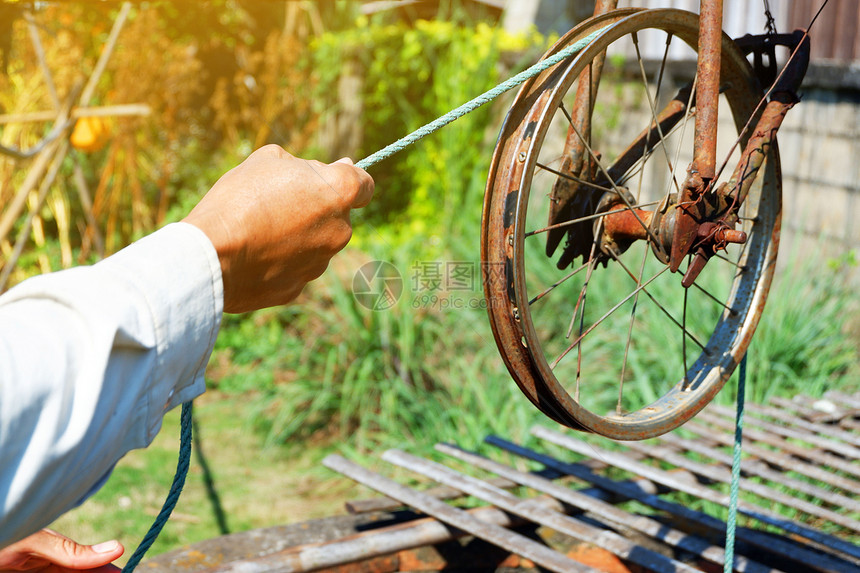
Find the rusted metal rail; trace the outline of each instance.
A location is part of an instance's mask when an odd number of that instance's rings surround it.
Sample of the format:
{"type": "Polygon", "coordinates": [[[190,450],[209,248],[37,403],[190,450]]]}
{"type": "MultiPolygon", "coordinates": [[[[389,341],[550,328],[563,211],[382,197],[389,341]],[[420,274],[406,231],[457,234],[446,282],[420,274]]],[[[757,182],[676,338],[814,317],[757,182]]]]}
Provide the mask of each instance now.
{"type": "MultiPolygon", "coordinates": [[[[435,448],[453,461],[445,466],[395,449],[382,454],[381,459],[428,478],[430,487],[412,488],[337,455],[326,458],[323,464],[385,496],[347,502],[353,520],[405,514],[405,522],[375,526],[375,518],[345,536],[275,547],[269,540],[253,555],[253,532],[225,538],[152,560],[150,573],[205,571],[224,573],[273,573],[277,571],[385,572],[467,567],[494,570],[498,566],[557,571],[599,571],[576,560],[582,547],[596,548],[628,570],[674,573],[722,569],[726,523],[712,514],[728,503],[726,483],[730,480],[732,429],[727,410],[713,405],[680,430],[648,442],[626,443],[621,450],[605,440],[584,442],[581,435],[536,426],[531,432],[540,442],[532,449],[492,435],[484,441],[493,448],[489,457],[444,443],[435,448]],[[542,464],[540,470],[530,472],[496,461],[492,451],[542,464]],[[468,495],[479,506],[467,509],[446,501],[468,495]],[[497,552],[484,560],[474,543],[497,552]],[[426,553],[434,547],[446,547],[434,553],[435,564],[428,564],[426,553]],[[466,555],[473,561],[468,565],[456,562],[466,555]],[[546,453],[547,444],[554,444],[553,455],[546,453]],[[708,512],[693,507],[710,506],[708,512]]],[[[858,413],[850,405],[860,397],[839,396],[842,417],[810,408],[813,400],[750,407],[742,467],[740,515],[744,516],[737,531],[734,570],[748,573],[799,572],[847,573],[860,570],[860,524],[858,432],[845,422],[858,413]]]]}

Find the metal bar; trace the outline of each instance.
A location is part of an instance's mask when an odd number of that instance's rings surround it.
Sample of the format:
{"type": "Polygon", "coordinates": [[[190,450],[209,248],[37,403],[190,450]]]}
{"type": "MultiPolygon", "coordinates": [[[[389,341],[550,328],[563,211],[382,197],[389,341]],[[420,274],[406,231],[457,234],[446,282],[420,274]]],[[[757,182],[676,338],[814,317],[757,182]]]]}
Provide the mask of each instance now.
{"type": "MultiPolygon", "coordinates": [[[[747,422],[748,424],[752,424],[775,434],[782,436],[798,439],[849,458],[856,459],[860,459],[860,449],[847,444],[837,442],[812,434],[808,432],[800,431],[777,424],[763,420],[753,416],[749,416],[747,422]]],[[[734,413],[730,408],[712,403],[712,410],[724,416],[734,417],[734,413]]]]}
{"type": "MultiPolygon", "coordinates": [[[[437,450],[479,468],[495,473],[585,511],[591,512],[597,519],[606,520],[613,526],[619,525],[629,527],[669,545],[697,555],[713,563],[722,565],[725,559],[725,552],[722,548],[712,544],[697,536],[669,527],[665,524],[641,515],[634,515],[609,504],[536,475],[526,473],[448,444],[437,444],[437,450]]],[[[735,562],[735,569],[744,572],[770,572],[775,570],[758,563],[740,556],[735,562]]]]}
{"type": "MultiPolygon", "coordinates": [[[[294,573],[315,571],[366,560],[392,553],[445,542],[467,535],[464,531],[452,528],[433,518],[422,518],[409,522],[367,531],[332,541],[305,544],[260,557],[233,561],[205,571],[205,573],[294,573]]],[[[504,527],[520,526],[525,521],[493,507],[482,507],[467,510],[468,514],[482,521],[504,527]]],[[[562,512],[564,507],[560,502],[547,498],[536,498],[534,502],[562,512]]]]}
{"type": "Polygon", "coordinates": [[[716,164],[716,151],[721,53],[723,0],[709,0],[700,2],[700,23],[697,68],[696,108],[694,150],[694,168],[702,179],[711,180],[715,178],[716,164]]]}
{"type": "Polygon", "coordinates": [[[446,523],[526,558],[552,571],[565,572],[599,573],[597,571],[548,548],[524,536],[506,529],[497,525],[480,521],[463,510],[455,508],[440,500],[413,490],[337,455],[329,455],[322,461],[323,465],[373,489],[407,504],[446,523]]]}
{"type": "Polygon", "coordinates": [[[91,195],[79,161],[77,156],[73,156],[74,169],[73,173],[72,180],[78,192],[81,208],[84,214],[88,229],[91,233],[96,252],[100,257],[104,257],[105,252],[104,241],[94,214],[91,195]]]}
{"type": "Polygon", "coordinates": [[[47,64],[47,60],[36,23],[32,13],[28,10],[24,15],[28,25],[28,30],[32,44],[36,53],[45,83],[47,89],[54,108],[50,113],[51,115],[50,119],[53,119],[60,107],[61,103],[49,68],[47,64]]]}
{"type": "Polygon", "coordinates": [[[33,226],[33,222],[40,212],[50,190],[57,176],[70,146],[69,139],[60,139],[56,147],[46,152],[52,155],[51,163],[45,175],[40,184],[35,202],[21,225],[12,251],[0,271],[0,293],[5,290],[7,282],[21,255],[25,245],[29,240],[33,226]]]}
{"type": "MultiPolygon", "coordinates": [[[[404,506],[401,502],[384,496],[347,501],[344,505],[349,513],[356,514],[379,511],[390,511],[404,506]]],[[[438,486],[424,491],[425,494],[444,500],[456,499],[465,495],[459,490],[445,486],[438,486]]],[[[487,480],[493,485],[507,489],[516,485],[508,480],[501,478],[487,480]]],[[[536,474],[551,479],[555,479],[566,474],[553,470],[543,470],[536,474]]],[[[584,464],[592,469],[601,469],[608,466],[599,460],[589,460],[584,464]]],[[[610,501],[606,496],[605,490],[597,488],[584,493],[610,501]]],[[[610,502],[619,503],[628,499],[615,496],[610,502]]],[[[654,487],[652,483],[642,480],[646,484],[642,487],[654,487]]]]}
{"type": "MultiPolygon", "coordinates": [[[[348,512],[352,514],[394,510],[403,507],[402,502],[382,496],[378,497],[355,500],[346,502],[345,506],[348,512]]],[[[625,496],[619,496],[598,487],[592,487],[579,490],[581,494],[593,497],[609,503],[615,504],[630,500],[625,496]]],[[[461,490],[445,486],[439,486],[427,490],[422,493],[444,500],[456,499],[464,496],[461,490]]],[[[492,485],[506,489],[516,486],[518,484],[503,478],[494,478],[486,481],[492,485]]],[[[553,479],[567,475],[553,470],[548,471],[532,472],[534,475],[548,479],[553,479]]],[[[651,481],[635,479],[631,482],[642,482],[641,486],[643,490],[653,494],[658,491],[651,481]]],[[[606,467],[606,464],[600,463],[584,464],[593,469],[606,467]]]]}
{"type": "MultiPolygon", "coordinates": [[[[403,507],[403,503],[388,497],[383,496],[371,498],[355,500],[346,502],[345,506],[348,512],[352,514],[358,514],[372,512],[394,510],[403,507]]],[[[459,489],[444,486],[439,486],[427,490],[422,493],[443,500],[448,500],[460,498],[464,495],[459,489]]],[[[518,485],[514,482],[500,477],[492,480],[488,480],[493,486],[505,489],[509,489],[518,485]]]]}
{"type": "MultiPolygon", "coordinates": [[[[39,150],[24,180],[12,200],[8,202],[0,217],[0,243],[4,240],[10,232],[25,206],[27,198],[48,169],[56,153],[60,147],[60,141],[56,139],[50,140],[50,137],[46,137],[43,142],[51,140],[45,147],[39,150]]],[[[80,84],[76,84],[67,95],[60,110],[56,113],[56,121],[51,133],[61,134],[66,132],[72,125],[68,120],[68,115],[80,91],[80,84]]],[[[30,149],[30,153],[36,150],[30,149]]]]}
{"type": "MultiPolygon", "coordinates": [[[[489,436],[484,441],[488,443],[520,456],[543,464],[547,467],[563,471],[582,480],[621,495],[627,495],[641,503],[674,516],[677,521],[689,524],[694,528],[706,528],[719,536],[725,536],[726,523],[716,518],[676,503],[665,500],[656,495],[644,493],[628,482],[618,482],[596,474],[579,463],[568,463],[523,447],[495,436],[489,436]]],[[[807,549],[796,544],[788,542],[778,537],[746,528],[739,528],[736,537],[746,543],[784,557],[807,567],[811,570],[838,573],[844,572],[848,563],[838,557],[807,549]]]]}
{"type": "MultiPolygon", "coordinates": [[[[794,446],[761,432],[744,428],[745,442],[743,446],[745,452],[776,466],[799,473],[841,489],[860,494],[860,485],[855,481],[835,474],[824,469],[819,466],[805,462],[797,457],[781,452],[770,450],[753,443],[747,443],[747,439],[765,443],[788,450],[787,446],[800,450],[799,456],[805,459],[814,459],[816,454],[821,453],[794,446]]],[[[695,422],[690,422],[685,425],[685,429],[718,442],[726,446],[731,446],[733,442],[731,437],[695,422]]],[[[696,420],[708,421],[708,415],[700,413],[696,420]]],[[[733,427],[733,424],[726,422],[725,428],[733,427]]],[[[719,418],[712,423],[722,422],[719,418]]]]}
{"type": "MultiPolygon", "coordinates": [[[[798,457],[822,463],[834,469],[860,477],[860,466],[855,465],[840,457],[816,449],[805,447],[789,442],[782,438],[750,427],[744,427],[744,434],[751,440],[759,441],[779,448],[798,457]]],[[[726,429],[734,429],[734,421],[723,418],[709,412],[700,412],[697,416],[697,420],[701,420],[726,429]]],[[[848,482],[845,489],[855,490],[857,486],[856,482],[848,482]]]]}
{"type": "MultiPolygon", "coordinates": [[[[782,472],[773,470],[767,464],[752,458],[748,458],[742,462],[742,470],[745,474],[759,476],[788,487],[800,492],[817,498],[849,511],[860,512],[860,501],[853,499],[841,494],[815,485],[808,482],[787,476],[782,472]]],[[[679,448],[705,455],[729,467],[732,465],[732,456],[727,453],[706,445],[698,441],[681,438],[672,434],[664,434],[660,439],[679,448]]]]}
{"type": "Polygon", "coordinates": [[[755,413],[766,416],[789,423],[796,427],[804,429],[816,435],[824,435],[847,442],[852,445],[856,446],[860,446],[860,436],[854,433],[842,431],[832,425],[810,422],[800,419],[795,415],[780,410],[771,406],[761,406],[750,403],[748,410],[755,413]]]}
{"type": "MultiPolygon", "coordinates": [[[[609,451],[591,444],[587,444],[546,428],[536,426],[532,428],[531,434],[586,456],[596,454],[615,466],[635,473],[678,490],[724,506],[729,505],[729,496],[714,491],[702,485],[682,482],[667,472],[626,458],[618,453],[609,451]]],[[[767,509],[742,501],[740,501],[738,509],[741,513],[765,523],[845,553],[860,559],[860,547],[835,537],[791,521],[767,509]]]]}
{"type": "MultiPolygon", "coordinates": [[[[803,512],[809,515],[825,519],[849,529],[860,532],[860,522],[836,512],[776,490],[766,485],[758,483],[746,478],[740,478],[740,486],[744,491],[753,493],[761,498],[776,502],[803,512]]],[[[689,470],[708,479],[728,484],[732,481],[731,471],[723,467],[699,463],[688,458],[665,446],[644,444],[630,441],[626,446],[635,451],[648,454],[655,458],[689,470]]]]}
{"type": "Polygon", "coordinates": [[[600,529],[566,515],[536,506],[528,499],[522,499],[506,491],[490,486],[481,480],[457,472],[440,464],[419,458],[398,450],[389,450],[381,456],[386,461],[419,473],[433,480],[462,490],[467,493],[490,503],[502,509],[551,528],[559,532],[610,551],[620,557],[638,564],[650,570],[660,573],[676,573],[683,571],[695,573],[696,569],[647,549],[611,531],[600,529]]]}

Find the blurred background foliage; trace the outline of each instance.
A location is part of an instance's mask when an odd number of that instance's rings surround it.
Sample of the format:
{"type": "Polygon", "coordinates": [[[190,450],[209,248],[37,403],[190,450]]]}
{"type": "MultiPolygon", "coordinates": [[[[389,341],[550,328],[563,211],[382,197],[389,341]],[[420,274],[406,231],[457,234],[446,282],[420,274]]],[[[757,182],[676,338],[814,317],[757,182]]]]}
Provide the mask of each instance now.
{"type": "MultiPolygon", "coordinates": [[[[181,216],[218,176],[264,143],[278,143],[292,153],[328,161],[347,155],[359,159],[498,82],[513,62],[500,63],[500,55],[535,58],[547,43],[541,36],[513,36],[444,1],[439,9],[448,20],[414,21],[414,14],[389,13],[372,18],[358,17],[358,2],[258,2],[235,0],[208,0],[190,3],[152,2],[134,6],[92,101],[93,107],[143,102],[153,111],[149,116],[99,119],[109,133],[103,149],[74,150],[93,195],[93,210],[109,254],[160,225],[181,216]]],[[[499,116],[488,107],[461,121],[455,129],[406,152],[374,170],[379,187],[385,190],[363,216],[377,225],[399,223],[404,234],[423,231],[447,219],[445,211],[464,206],[470,197],[462,189],[481,177],[499,116]]],[[[90,73],[109,34],[118,2],[42,4],[33,13],[61,101],[76,81],[90,73]]],[[[66,162],[45,205],[37,215],[38,236],[13,276],[12,284],[31,274],[73,264],[68,255],[60,261],[59,250],[74,251],[76,263],[92,260],[91,230],[80,229],[84,217],[71,185],[71,166],[66,162]],[[58,229],[58,210],[64,210],[76,225],[58,229]]],[[[0,77],[0,114],[12,115],[53,108],[23,16],[28,3],[1,4],[8,14],[0,44],[7,65],[0,77]]],[[[51,128],[50,122],[4,123],[0,143],[25,149],[39,141],[51,128]]],[[[7,204],[26,175],[27,162],[0,157],[0,204],[7,204]]],[[[1,251],[8,256],[14,232],[0,239],[1,251]]]]}
{"type": "MultiPolygon", "coordinates": [[[[165,223],[180,219],[220,175],[264,143],[278,143],[294,154],[327,161],[348,155],[358,160],[476,95],[536,60],[552,40],[534,33],[514,36],[497,27],[492,14],[468,11],[453,1],[441,2],[434,13],[391,12],[370,17],[361,15],[357,1],[257,2],[250,0],[135,3],[91,105],[148,104],[150,116],[107,119],[107,144],[95,151],[71,150],[93,195],[93,212],[108,254],[165,223]]],[[[419,263],[457,261],[478,265],[482,194],[495,140],[511,96],[468,116],[371,170],[378,186],[373,205],[354,216],[354,242],[295,305],[225,318],[208,373],[210,393],[227,399],[230,415],[206,422],[214,442],[239,423],[268,445],[297,459],[318,460],[333,448],[360,456],[381,446],[400,446],[432,456],[435,441],[453,441],[479,450],[482,437],[492,432],[529,444],[528,427],[544,420],[513,384],[495,347],[484,308],[444,308],[452,292],[421,293],[414,283],[419,263]],[[358,304],[350,289],[355,270],[372,259],[392,262],[404,277],[404,292],[399,303],[386,312],[373,312],[358,304]]],[[[790,247],[782,255],[794,263],[778,278],[751,352],[750,399],[857,389],[858,303],[846,274],[857,263],[851,256],[830,263],[793,260],[790,247]]],[[[93,69],[120,6],[117,2],[0,3],[0,115],[53,109],[23,15],[26,8],[32,9],[60,98],[93,69]]],[[[67,156],[46,202],[35,214],[32,237],[13,274],[12,283],[31,275],[95,260],[99,254],[73,182],[75,160],[67,156]]],[[[116,535],[132,546],[150,523],[146,514],[131,522],[122,500],[134,495],[135,478],[119,487],[105,489],[102,521],[82,516],[75,527],[123,527],[116,535]]],[[[50,123],[5,123],[0,126],[0,144],[27,149],[51,129],[50,123]]],[[[7,205],[26,176],[30,161],[0,157],[0,205],[7,205]]],[[[215,534],[210,527],[192,533],[179,524],[180,534],[155,551],[215,534]]],[[[291,520],[291,516],[248,516],[243,528],[291,520]]],[[[0,261],[7,261],[21,220],[0,243],[0,261]]],[[[467,301],[482,301],[480,277],[472,290],[459,295],[467,301]]],[[[735,397],[731,383],[717,400],[732,404],[735,397]]],[[[218,448],[224,466],[231,466],[230,448],[218,448]]],[[[248,476],[240,475],[236,487],[247,487],[248,476]]]]}
{"type": "MultiPolygon", "coordinates": [[[[360,159],[478,94],[537,59],[554,38],[505,32],[490,12],[467,10],[457,1],[440,2],[433,12],[392,11],[362,16],[357,2],[255,2],[248,0],[209,0],[188,3],[154,2],[134,5],[91,105],[147,104],[150,116],[106,119],[107,142],[101,149],[72,150],[93,193],[93,211],[108,254],[165,223],[180,219],[220,175],[264,143],[278,143],[294,154],[329,161],[345,155],[360,159]]],[[[496,350],[483,308],[443,309],[453,293],[441,291],[417,306],[416,264],[459,260],[477,266],[482,195],[495,138],[511,96],[475,112],[372,169],[378,188],[373,204],[355,215],[356,238],[328,275],[307,289],[304,304],[242,316],[226,316],[210,371],[214,389],[252,394],[250,424],[263,432],[266,443],[300,443],[318,437],[348,438],[357,449],[426,432],[449,439],[466,433],[464,423],[476,430],[525,428],[525,420],[539,419],[510,381],[496,350]],[[350,290],[352,276],[362,263],[372,260],[390,260],[403,275],[405,292],[399,305],[385,313],[371,312],[357,304],[350,290]],[[506,390],[486,392],[491,384],[506,390]]],[[[776,288],[753,352],[765,353],[751,365],[752,377],[764,379],[757,398],[776,392],[791,395],[811,379],[822,391],[856,379],[857,348],[849,281],[839,278],[856,263],[846,258],[823,269],[828,280],[787,284],[787,297],[776,288]],[[815,322],[803,321],[809,312],[820,317],[815,322]]],[[[0,114],[19,114],[53,107],[23,15],[32,11],[58,94],[67,94],[78,79],[89,74],[104,45],[120,6],[118,2],[21,3],[1,4],[7,17],[0,41],[6,70],[0,77],[0,114]]],[[[32,238],[12,280],[98,258],[72,183],[74,162],[67,156],[45,204],[36,214],[32,238]]],[[[50,123],[3,123],[0,143],[26,148],[45,136],[50,123]]],[[[0,205],[7,204],[27,172],[28,161],[0,158],[0,205]]],[[[0,242],[4,259],[11,250],[14,232],[0,242]]],[[[481,303],[480,279],[467,296],[481,303]]],[[[814,273],[795,264],[798,273],[814,273]]]]}

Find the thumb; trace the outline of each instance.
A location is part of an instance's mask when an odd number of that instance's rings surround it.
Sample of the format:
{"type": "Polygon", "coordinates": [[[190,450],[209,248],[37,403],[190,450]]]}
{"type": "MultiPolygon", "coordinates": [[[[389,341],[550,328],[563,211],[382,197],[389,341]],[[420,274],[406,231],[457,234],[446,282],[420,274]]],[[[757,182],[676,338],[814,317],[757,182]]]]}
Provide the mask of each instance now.
{"type": "Polygon", "coordinates": [[[92,569],[109,564],[121,556],[125,550],[118,541],[113,540],[93,545],[82,545],[62,535],[51,530],[45,529],[30,538],[31,542],[29,550],[32,555],[41,557],[45,560],[62,568],[77,569],[92,569]]]}
{"type": "Polygon", "coordinates": [[[336,161],[335,163],[343,163],[349,165],[354,165],[354,163],[352,159],[348,157],[344,157],[336,161]]]}

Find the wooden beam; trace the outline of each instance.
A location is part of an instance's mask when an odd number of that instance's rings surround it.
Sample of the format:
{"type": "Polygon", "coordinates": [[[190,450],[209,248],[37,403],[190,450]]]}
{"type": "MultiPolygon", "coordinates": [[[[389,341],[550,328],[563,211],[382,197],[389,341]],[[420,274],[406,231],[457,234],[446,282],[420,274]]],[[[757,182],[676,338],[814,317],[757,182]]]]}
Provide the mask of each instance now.
{"type": "MultiPolygon", "coordinates": [[[[89,107],[78,107],[71,111],[71,118],[75,119],[83,117],[134,116],[148,116],[153,112],[147,104],[118,104],[120,105],[89,107]]],[[[56,111],[47,110],[41,111],[6,114],[0,115],[0,124],[39,122],[53,121],[57,115],[56,111]]]]}

